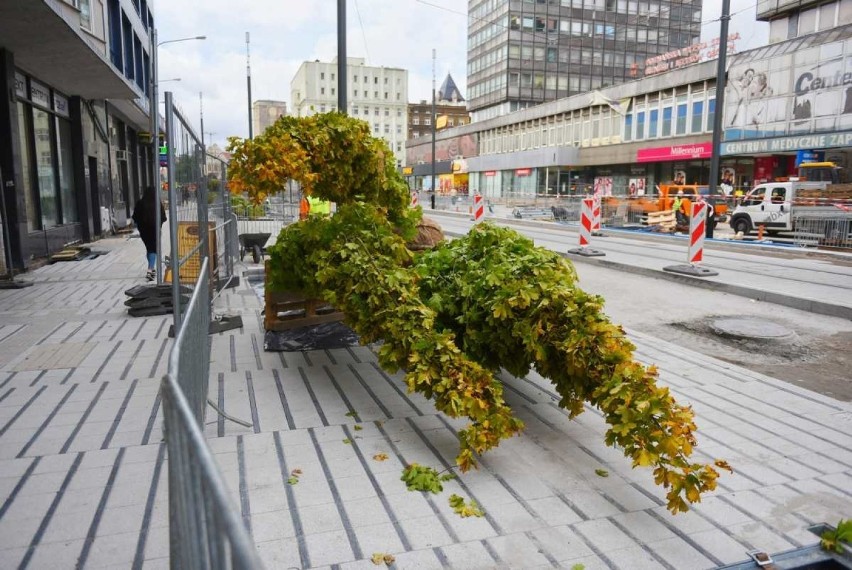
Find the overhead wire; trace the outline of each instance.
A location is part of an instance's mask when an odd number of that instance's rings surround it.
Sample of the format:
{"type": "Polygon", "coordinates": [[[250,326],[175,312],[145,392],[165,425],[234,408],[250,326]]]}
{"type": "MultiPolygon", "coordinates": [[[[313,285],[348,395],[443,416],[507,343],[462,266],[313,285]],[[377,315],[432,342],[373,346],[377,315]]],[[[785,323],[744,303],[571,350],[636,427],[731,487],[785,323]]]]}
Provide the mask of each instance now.
{"type": "Polygon", "coordinates": [[[370,62],[371,60],[364,27],[358,3],[358,0],[355,0],[354,5],[355,3],[356,13],[358,17],[360,27],[362,34],[364,45],[365,52],[367,61],[370,62]]]}

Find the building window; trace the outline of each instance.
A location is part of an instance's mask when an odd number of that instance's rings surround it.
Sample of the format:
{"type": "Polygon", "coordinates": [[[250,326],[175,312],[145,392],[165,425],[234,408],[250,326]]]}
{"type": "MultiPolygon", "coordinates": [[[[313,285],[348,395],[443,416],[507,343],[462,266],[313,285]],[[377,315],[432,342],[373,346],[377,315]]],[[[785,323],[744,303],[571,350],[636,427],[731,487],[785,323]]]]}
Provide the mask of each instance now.
{"type": "Polygon", "coordinates": [[[333,72],[330,76],[331,81],[334,81],[335,79],[335,75],[333,72]]]}
{"type": "Polygon", "coordinates": [[[353,105],[352,108],[352,114],[355,115],[359,114],[359,108],[357,105],[353,105]]]}
{"type": "Polygon", "coordinates": [[[706,131],[712,132],[714,127],[715,111],[716,102],[715,99],[710,99],[708,102],[708,110],[706,126],[706,131]]]}
{"type": "Polygon", "coordinates": [[[326,105],[324,104],[323,103],[320,107],[320,111],[321,113],[325,113],[326,111],[326,105]]]}
{"type": "Polygon", "coordinates": [[[636,140],[643,140],[645,137],[645,112],[641,111],[636,113],[636,140]]]}
{"type": "Polygon", "coordinates": [[[373,130],[374,134],[379,134],[380,132],[380,128],[378,123],[374,123],[373,126],[373,130]]]}
{"type": "Polygon", "coordinates": [[[358,90],[356,90],[358,89],[354,90],[354,96],[357,97],[358,97],[358,90]]]}
{"type": "Polygon", "coordinates": [[[374,98],[378,99],[379,97],[378,91],[374,91],[374,98]]]}
{"type": "Polygon", "coordinates": [[[390,134],[390,125],[386,124],[384,126],[384,134],[390,134]]]}
{"type": "Polygon", "coordinates": [[[419,131],[413,131],[413,138],[419,138],[420,134],[419,131]]]}
{"type": "Polygon", "coordinates": [[[663,110],[662,133],[661,134],[662,137],[670,137],[672,130],[672,107],[665,107],[663,110]]]}
{"type": "Polygon", "coordinates": [[[680,135],[686,134],[687,120],[687,112],[688,108],[686,104],[679,104],[677,108],[676,129],[675,134],[680,135]]]}
{"type": "Polygon", "coordinates": [[[331,95],[335,95],[336,91],[336,89],[335,88],[331,88],[331,95]]]}
{"type": "Polygon", "coordinates": [[[79,0],[78,3],[80,11],[80,23],[81,27],[87,30],[91,31],[91,19],[90,0],[79,0]]]}
{"type": "Polygon", "coordinates": [[[384,112],[384,116],[389,117],[390,113],[390,112],[389,108],[385,107],[384,112]]]}
{"type": "Polygon", "coordinates": [[[374,84],[377,85],[378,85],[379,81],[378,83],[378,77],[374,77],[374,84]]]}
{"type": "Polygon", "coordinates": [[[325,93],[325,87],[321,87],[320,90],[320,92],[323,96],[325,93]]]}
{"type": "Polygon", "coordinates": [[[424,119],[424,125],[431,125],[431,117],[427,117],[425,118],[424,119]]]}
{"type": "Polygon", "coordinates": [[[384,98],[386,101],[389,97],[389,96],[388,92],[384,92],[384,98]]]}
{"type": "Polygon", "coordinates": [[[69,121],[55,117],[57,141],[56,145],[57,151],[57,159],[59,178],[59,185],[62,217],[63,223],[74,223],[79,220],[77,209],[73,173],[71,139],[71,125],[69,121]]]}
{"type": "Polygon", "coordinates": [[[628,114],[625,116],[624,129],[624,135],[623,140],[628,142],[632,140],[633,117],[632,114],[628,114]]]}
{"type": "Polygon", "coordinates": [[[396,128],[396,134],[400,135],[402,130],[401,127],[401,125],[397,125],[396,128]]]}
{"type": "Polygon", "coordinates": [[[419,127],[420,121],[419,116],[416,116],[416,114],[413,118],[413,125],[418,125],[419,127]]]}
{"type": "Polygon", "coordinates": [[[401,109],[397,109],[397,117],[402,117],[402,111],[401,109]]]}
{"type": "Polygon", "coordinates": [[[325,74],[326,73],[322,72],[320,74],[320,79],[323,80],[325,79],[325,74]]]}
{"type": "Polygon", "coordinates": [[[396,150],[397,152],[401,152],[402,150],[402,144],[401,142],[397,142],[396,145],[396,150]]]}
{"type": "Polygon", "coordinates": [[[356,74],[354,77],[354,82],[357,83],[358,81],[358,77],[356,74]]]}
{"type": "Polygon", "coordinates": [[[699,133],[703,131],[702,127],[704,123],[703,110],[703,101],[695,101],[692,106],[692,110],[691,133],[699,133]]]}
{"type": "Polygon", "coordinates": [[[658,130],[658,121],[659,111],[655,109],[649,112],[649,120],[648,131],[647,138],[656,138],[658,130]]]}

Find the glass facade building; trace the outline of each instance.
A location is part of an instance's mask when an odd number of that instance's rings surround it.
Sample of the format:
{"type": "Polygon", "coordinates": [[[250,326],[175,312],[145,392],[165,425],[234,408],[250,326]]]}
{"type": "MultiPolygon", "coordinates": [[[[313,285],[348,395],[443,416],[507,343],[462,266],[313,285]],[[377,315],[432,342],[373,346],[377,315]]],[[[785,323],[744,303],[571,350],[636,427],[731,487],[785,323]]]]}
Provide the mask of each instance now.
{"type": "Polygon", "coordinates": [[[644,77],[645,59],[693,44],[699,40],[701,24],[701,1],[695,0],[468,0],[468,101],[474,120],[482,120],[550,101],[644,77]]]}

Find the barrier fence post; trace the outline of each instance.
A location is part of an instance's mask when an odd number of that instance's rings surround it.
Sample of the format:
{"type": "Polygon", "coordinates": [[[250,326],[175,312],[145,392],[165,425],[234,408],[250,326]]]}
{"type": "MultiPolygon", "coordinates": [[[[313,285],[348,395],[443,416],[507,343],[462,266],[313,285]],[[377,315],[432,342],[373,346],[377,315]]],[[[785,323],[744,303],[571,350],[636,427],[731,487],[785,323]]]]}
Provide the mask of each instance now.
{"type": "Polygon", "coordinates": [[[416,191],[411,193],[411,207],[416,209],[419,205],[419,197],[417,192],[416,191]]]}
{"type": "Polygon", "coordinates": [[[484,206],[483,199],[481,195],[478,193],[474,195],[474,220],[476,224],[484,220],[484,206]]]}
{"type": "Polygon", "coordinates": [[[604,256],[605,253],[590,247],[596,218],[595,211],[596,199],[592,198],[587,198],[582,200],[579,234],[579,247],[570,250],[566,253],[581,255],[587,257],[595,257],[604,256]]]}
{"type": "Polygon", "coordinates": [[[715,271],[698,265],[703,261],[703,253],[708,211],[711,206],[705,203],[693,202],[691,206],[691,211],[687,265],[676,265],[663,267],[664,271],[699,277],[713,276],[719,273],[715,271]]]}

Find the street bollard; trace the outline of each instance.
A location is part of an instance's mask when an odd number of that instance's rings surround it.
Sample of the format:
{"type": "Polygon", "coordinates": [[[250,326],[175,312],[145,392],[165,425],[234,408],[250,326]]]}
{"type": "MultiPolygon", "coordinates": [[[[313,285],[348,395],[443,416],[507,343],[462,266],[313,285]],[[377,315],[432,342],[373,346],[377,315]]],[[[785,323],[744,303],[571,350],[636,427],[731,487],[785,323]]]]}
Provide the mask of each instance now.
{"type": "Polygon", "coordinates": [[[595,223],[595,200],[592,198],[587,198],[582,200],[581,218],[579,232],[579,247],[570,250],[566,253],[575,254],[587,257],[594,257],[605,256],[604,252],[589,247],[591,243],[591,238],[595,223]]]}

